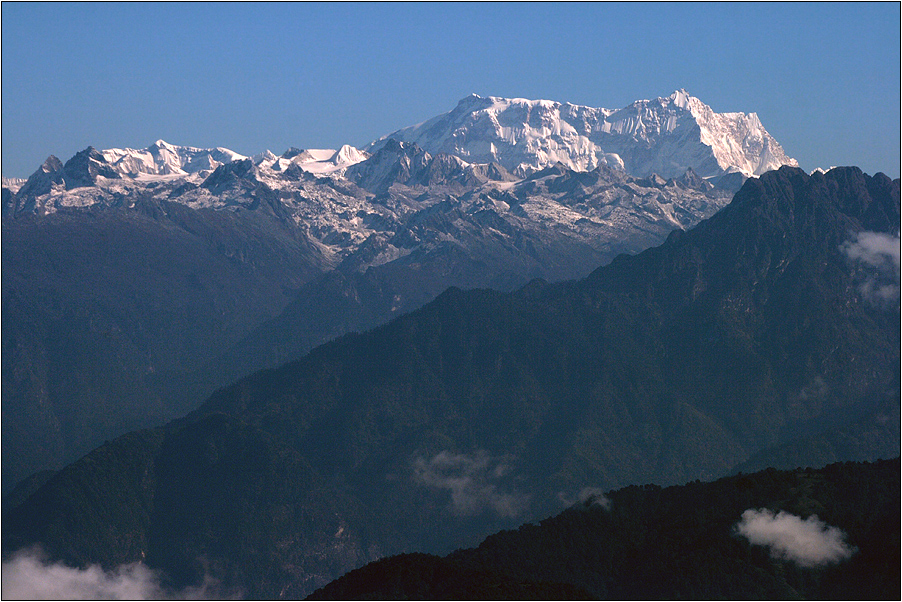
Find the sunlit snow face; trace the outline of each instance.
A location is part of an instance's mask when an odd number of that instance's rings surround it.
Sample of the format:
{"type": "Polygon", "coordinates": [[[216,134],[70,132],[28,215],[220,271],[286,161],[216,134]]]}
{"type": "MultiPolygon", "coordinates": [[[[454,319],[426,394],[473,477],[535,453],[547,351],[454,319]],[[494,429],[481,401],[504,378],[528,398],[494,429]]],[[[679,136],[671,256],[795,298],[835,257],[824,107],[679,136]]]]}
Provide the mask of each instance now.
{"type": "Polygon", "coordinates": [[[415,143],[430,153],[450,153],[474,163],[498,162],[508,170],[528,174],[560,162],[572,169],[587,170],[602,164],[623,169],[635,177],[646,177],[654,173],[664,177],[679,177],[689,167],[704,178],[718,176],[727,171],[738,171],[750,177],[784,165],[797,165],[767,133],[754,113],[716,113],[698,99],[680,89],[668,97],[637,101],[620,110],[599,109],[539,100],[469,97],[461,101],[455,109],[421,124],[396,131],[390,137],[415,143]]]}

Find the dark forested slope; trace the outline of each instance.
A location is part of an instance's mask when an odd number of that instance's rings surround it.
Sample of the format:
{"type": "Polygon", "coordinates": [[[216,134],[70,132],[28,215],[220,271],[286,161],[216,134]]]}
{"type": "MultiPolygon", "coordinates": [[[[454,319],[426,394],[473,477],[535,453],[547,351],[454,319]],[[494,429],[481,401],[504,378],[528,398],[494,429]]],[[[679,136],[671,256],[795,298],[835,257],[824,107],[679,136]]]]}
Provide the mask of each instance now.
{"type": "Polygon", "coordinates": [[[251,373],[303,357],[312,348],[345,333],[371,328],[424,305],[450,286],[513,290],[538,277],[554,281],[584,276],[623,252],[638,252],[663,241],[673,228],[692,226],[724,206],[731,196],[689,171],[677,179],[637,178],[602,165],[590,172],[575,172],[558,165],[516,181],[500,167],[468,165],[449,155],[430,156],[412,144],[393,143],[355,166],[343,177],[317,177],[294,164],[279,170],[246,158],[184,176],[132,177],[91,147],[64,164],[52,156],[16,192],[3,188],[2,261],[3,491],[36,470],[62,467],[104,441],[134,429],[159,425],[198,407],[213,391],[251,373]]]}
{"type": "Polygon", "coordinates": [[[899,447],[899,326],[898,259],[899,182],[848,167],[811,175],[785,167],[746,183],[727,208],[689,232],[672,234],[664,245],[632,257],[623,256],[581,281],[549,286],[537,281],[513,294],[450,289],[424,308],[370,332],[347,336],[318,348],[299,361],[255,374],[215,393],[198,411],[157,431],[114,442],[58,473],[10,513],[3,532],[5,550],[40,541],[50,554],[74,562],[144,560],[182,584],[202,577],[204,570],[253,596],[300,595],[367,561],[402,551],[442,552],[475,543],[485,534],[557,511],[589,487],[608,488],[652,481],[665,485],[720,476],[759,453],[782,465],[781,445],[802,465],[895,456],[899,447]],[[848,442],[845,446],[807,445],[832,438],[848,442]]]}
{"type": "Polygon", "coordinates": [[[477,548],[457,551],[443,558],[422,554],[407,554],[380,560],[348,574],[314,593],[309,599],[801,599],[897,599],[901,593],[898,567],[900,562],[900,472],[899,460],[834,464],[822,469],[770,470],[708,482],[663,488],[653,485],[633,486],[583,501],[555,517],[490,536],[477,548]],[[750,526],[756,516],[758,532],[771,534],[770,545],[754,544],[739,526],[750,526]],[[795,542],[781,540],[779,535],[800,536],[795,542]],[[807,554],[792,545],[805,540],[807,554]]]}
{"type": "Polygon", "coordinates": [[[282,215],[264,202],[260,210],[231,212],[199,209],[135,194],[122,201],[132,204],[130,208],[70,208],[48,215],[4,216],[2,227],[3,409],[3,482],[5,490],[32,472],[72,461],[109,438],[135,429],[161,424],[196,407],[199,401],[178,388],[184,379],[263,322],[282,311],[299,287],[325,270],[321,253],[301,231],[287,226],[282,215]]]}

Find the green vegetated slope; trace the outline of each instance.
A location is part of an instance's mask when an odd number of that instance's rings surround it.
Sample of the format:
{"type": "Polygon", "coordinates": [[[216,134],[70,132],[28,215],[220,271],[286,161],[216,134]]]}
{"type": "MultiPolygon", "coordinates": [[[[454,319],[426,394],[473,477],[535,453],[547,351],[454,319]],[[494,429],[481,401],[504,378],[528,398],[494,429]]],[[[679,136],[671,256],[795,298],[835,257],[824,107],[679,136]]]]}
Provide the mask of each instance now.
{"type": "Polygon", "coordinates": [[[866,463],[838,463],[821,469],[771,470],[731,477],[708,483],[697,482],[666,488],[653,485],[632,486],[584,501],[554,517],[490,536],[476,548],[457,551],[443,558],[425,554],[406,554],[380,560],[348,574],[312,594],[309,599],[735,599],[897,599],[900,595],[900,465],[898,459],[866,463]],[[736,529],[748,509],[790,513],[803,519],[823,521],[818,530],[823,537],[830,526],[844,531],[838,540],[852,556],[819,563],[773,554],[767,546],[752,544],[736,529]]]}
{"type": "Polygon", "coordinates": [[[747,182],[727,208],[689,232],[672,234],[664,245],[632,257],[623,256],[581,281],[551,286],[537,281],[513,294],[450,289],[424,308],[365,334],[349,335],[318,348],[298,362],[257,373],[215,393],[198,411],[162,429],[115,441],[51,477],[20,506],[9,510],[3,534],[5,551],[39,541],[52,556],[80,563],[144,560],[179,584],[200,580],[206,572],[254,597],[303,596],[348,570],[387,555],[413,550],[440,553],[477,543],[486,534],[557,512],[587,487],[609,488],[651,482],[666,485],[721,476],[759,453],[777,465],[895,457],[899,447],[899,333],[898,268],[877,251],[899,231],[899,182],[848,167],[810,176],[798,169],[784,168],[747,182]],[[805,441],[828,441],[832,437],[849,445],[813,446],[807,456],[805,441]]]}

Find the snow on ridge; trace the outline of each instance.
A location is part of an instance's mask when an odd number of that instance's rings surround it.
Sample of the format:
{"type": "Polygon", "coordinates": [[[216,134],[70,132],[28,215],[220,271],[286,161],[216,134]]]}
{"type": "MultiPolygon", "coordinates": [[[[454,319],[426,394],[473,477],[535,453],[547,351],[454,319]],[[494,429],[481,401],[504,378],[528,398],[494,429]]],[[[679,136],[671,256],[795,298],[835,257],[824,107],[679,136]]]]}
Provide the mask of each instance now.
{"type": "Polygon", "coordinates": [[[256,165],[261,165],[266,164],[267,166],[271,165],[277,161],[279,157],[278,157],[271,151],[267,149],[263,152],[257,154],[252,157],[252,162],[256,165]]]}
{"type": "Polygon", "coordinates": [[[756,176],[784,165],[798,167],[797,161],[785,155],[783,149],[764,128],[757,113],[727,112],[718,114],[695,97],[688,97],[687,108],[699,124],[701,132],[701,141],[711,147],[720,167],[726,172],[735,167],[748,176],[756,176]]]}
{"type": "Polygon", "coordinates": [[[107,149],[99,152],[121,176],[136,177],[142,174],[157,175],[185,175],[201,171],[214,169],[222,164],[237,160],[243,160],[247,157],[223,147],[208,149],[170,144],[161,139],[144,149],[120,148],[107,149]]]}
{"type": "Polygon", "coordinates": [[[330,160],[337,150],[334,149],[307,149],[302,151],[298,156],[299,158],[298,163],[302,164],[314,162],[324,162],[330,160]]]}
{"type": "MultiPolygon", "coordinates": [[[[115,148],[100,151],[105,160],[122,176],[133,178],[145,178],[149,176],[180,176],[214,170],[224,164],[250,158],[223,147],[207,149],[195,147],[174,145],[160,139],[145,149],[115,148]]],[[[250,157],[255,166],[270,168],[275,171],[283,171],[292,164],[296,164],[303,170],[320,175],[333,174],[339,175],[342,170],[367,158],[368,154],[350,145],[345,145],[338,149],[291,149],[280,157],[268,150],[250,157]]]]}
{"type": "Polygon", "coordinates": [[[2,177],[2,187],[10,190],[14,194],[25,184],[27,180],[26,178],[6,177],[2,177]]]}
{"type": "Polygon", "coordinates": [[[352,146],[346,144],[341,147],[330,159],[331,162],[338,166],[347,166],[358,163],[366,159],[370,155],[352,146]]]}
{"type": "Polygon", "coordinates": [[[300,151],[288,159],[280,159],[281,169],[285,169],[290,164],[295,164],[303,170],[316,175],[329,175],[340,176],[345,169],[368,158],[369,154],[349,145],[344,145],[339,149],[308,149],[300,151]]]}
{"type": "Polygon", "coordinates": [[[665,177],[677,177],[690,168],[704,177],[715,177],[731,171],[739,171],[749,177],[785,165],[798,165],[764,129],[756,113],[717,113],[681,88],[667,97],[636,101],[621,109],[615,110],[542,100],[473,95],[463,98],[453,110],[416,125],[401,129],[368,145],[365,150],[373,153],[390,138],[414,143],[432,154],[447,153],[473,163],[498,162],[509,170],[528,174],[560,161],[574,170],[589,170],[603,164],[623,170],[641,178],[656,173],[665,177]]]}
{"type": "MultiPolygon", "coordinates": [[[[453,110],[380,138],[362,149],[344,144],[340,149],[291,149],[279,157],[267,150],[252,157],[254,164],[279,172],[293,165],[313,174],[340,177],[348,167],[365,160],[390,138],[415,144],[432,155],[448,154],[470,164],[496,163],[522,177],[559,162],[579,172],[605,165],[642,178],[655,173],[666,178],[680,176],[689,168],[706,179],[737,171],[750,178],[783,165],[798,165],[766,131],[756,113],[727,112],[719,114],[682,88],[665,97],[636,101],[620,109],[606,109],[542,99],[510,98],[472,94],[460,100],[453,110]]],[[[131,178],[154,176],[180,177],[209,172],[226,163],[249,158],[223,147],[208,149],[170,144],[161,139],[144,149],[116,148],[99,151],[119,175],[131,178]]]]}

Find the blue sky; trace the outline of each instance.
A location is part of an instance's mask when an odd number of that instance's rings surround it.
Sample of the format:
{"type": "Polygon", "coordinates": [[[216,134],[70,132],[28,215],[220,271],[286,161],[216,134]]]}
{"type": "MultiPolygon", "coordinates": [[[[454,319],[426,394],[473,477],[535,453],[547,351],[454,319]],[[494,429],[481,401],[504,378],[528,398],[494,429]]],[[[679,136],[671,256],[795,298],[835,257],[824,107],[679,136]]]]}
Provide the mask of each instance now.
{"type": "Polygon", "coordinates": [[[900,3],[571,3],[388,3],[146,3],[2,3],[2,174],[25,178],[51,153],[65,160],[86,146],[144,148],[161,137],[170,143],[203,147],[223,146],[249,156],[269,148],[278,154],[288,148],[335,148],[345,143],[361,146],[378,137],[452,109],[467,94],[548,99],[616,109],[640,98],[656,98],[682,87],[717,111],[757,112],[764,126],[805,169],[855,164],[868,172],[900,176],[900,3]]]}

